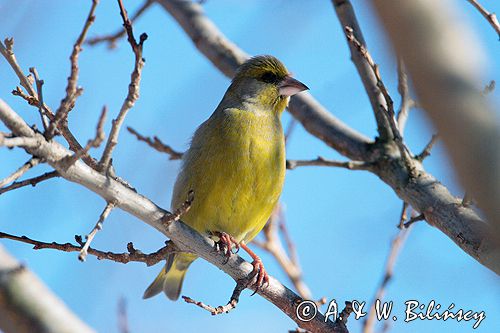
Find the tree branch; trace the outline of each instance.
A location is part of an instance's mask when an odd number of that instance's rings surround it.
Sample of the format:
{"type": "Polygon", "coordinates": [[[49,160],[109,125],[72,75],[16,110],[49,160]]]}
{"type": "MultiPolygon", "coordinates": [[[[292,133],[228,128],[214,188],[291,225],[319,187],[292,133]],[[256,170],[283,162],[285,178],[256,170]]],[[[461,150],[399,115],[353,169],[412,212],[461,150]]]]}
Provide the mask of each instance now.
{"type": "Polygon", "coordinates": [[[135,57],[134,69],[131,75],[131,80],[128,89],[128,93],[123,103],[117,118],[113,120],[111,132],[107,142],[102,156],[99,162],[99,171],[107,171],[110,165],[113,151],[118,142],[118,138],[120,131],[122,125],[128,112],[134,105],[136,101],[139,97],[139,93],[142,69],[145,63],[142,56],[143,50],[143,45],[148,36],[144,33],[140,35],[139,42],[136,41],[133,32],[132,24],[128,17],[127,13],[121,0],[118,0],[120,11],[123,21],[124,29],[127,33],[129,44],[130,44],[135,57]]]}
{"type": "MultiPolygon", "coordinates": [[[[120,29],[112,34],[100,36],[93,37],[88,39],[85,43],[92,46],[102,43],[107,43],[109,49],[115,49],[117,41],[126,35],[126,29],[120,29]]],[[[132,23],[136,21],[154,2],[154,0],[145,0],[143,3],[131,17],[130,20],[132,23]]]]}
{"type": "MultiPolygon", "coordinates": [[[[126,264],[130,262],[140,262],[144,263],[148,266],[152,266],[164,260],[167,254],[177,251],[174,244],[170,242],[165,246],[153,253],[147,254],[142,253],[142,251],[135,249],[131,241],[127,245],[128,252],[120,253],[107,252],[88,247],[87,250],[87,254],[93,255],[99,260],[108,260],[120,263],[126,264]]],[[[81,236],[75,236],[75,238],[79,244],[79,245],[68,243],[59,243],[53,242],[49,243],[29,238],[25,236],[16,236],[8,233],[0,232],[0,238],[13,240],[19,242],[33,245],[33,250],[50,249],[66,252],[81,252],[85,243],[82,241],[81,236]]]]}
{"type": "Polygon", "coordinates": [[[302,298],[310,300],[312,296],[310,289],[305,283],[302,276],[302,270],[290,239],[287,238],[287,243],[290,253],[287,254],[278,235],[279,226],[284,233],[287,231],[284,228],[284,218],[282,212],[282,207],[280,202],[275,208],[272,214],[262,232],[264,237],[264,241],[253,240],[252,243],[266,251],[272,255],[293,284],[295,289],[302,298]]]}
{"type": "Polygon", "coordinates": [[[28,333],[36,332],[53,333],[66,333],[69,331],[77,333],[92,333],[94,331],[73,314],[63,302],[58,298],[31,272],[6,252],[4,248],[0,244],[0,330],[5,332],[28,333]]]}
{"type": "Polygon", "coordinates": [[[464,27],[463,22],[457,23],[453,14],[454,5],[449,1],[420,0],[420,1],[373,0],[377,12],[386,29],[395,48],[403,59],[412,78],[419,102],[432,120],[449,153],[459,179],[465,189],[471,193],[495,230],[485,233],[491,236],[495,234],[500,235],[500,211],[497,206],[500,197],[500,151],[497,146],[500,141],[500,128],[497,115],[477,87],[480,86],[481,60],[482,55],[475,39],[464,27]]]}
{"type": "MultiPolygon", "coordinates": [[[[351,59],[355,66],[361,79],[370,102],[376,119],[379,136],[382,141],[387,141],[391,140],[393,136],[390,125],[385,114],[388,107],[387,101],[378,85],[378,81],[367,60],[357,49],[356,45],[352,44],[346,34],[346,36],[351,55],[351,59]]],[[[347,26],[353,30],[353,37],[358,41],[362,47],[366,49],[367,47],[351,3],[349,0],[332,0],[332,4],[334,8],[341,25],[343,32],[347,26]]]]}
{"type": "Polygon", "coordinates": [[[90,233],[86,236],[86,240],[80,251],[78,258],[82,262],[86,260],[86,256],[88,255],[88,251],[91,243],[98,231],[102,230],[103,223],[106,218],[107,218],[114,207],[114,203],[108,202],[105,207],[100,216],[96,224],[90,233]]]}
{"type": "Polygon", "coordinates": [[[496,32],[498,35],[500,40],[500,24],[495,14],[493,13],[488,12],[477,0],[466,0],[470,3],[475,7],[488,22],[496,32]]]}
{"type": "Polygon", "coordinates": [[[230,312],[231,310],[235,309],[242,291],[245,289],[246,284],[244,283],[237,282],[236,286],[233,291],[233,292],[229,301],[226,305],[222,306],[213,307],[209,305],[207,305],[202,302],[194,300],[187,296],[182,296],[182,297],[186,303],[193,304],[209,312],[213,315],[216,315],[230,312]]]}
{"type": "Polygon", "coordinates": [[[377,301],[381,302],[385,295],[386,289],[388,284],[392,278],[395,265],[402,248],[412,228],[401,228],[395,238],[392,241],[392,242],[389,254],[386,261],[385,270],[384,275],[376,292],[374,296],[366,318],[363,324],[363,333],[370,333],[374,332],[375,325],[376,321],[376,315],[375,306],[377,301]]]}
{"type": "Polygon", "coordinates": [[[408,119],[409,113],[411,108],[415,106],[415,101],[411,98],[408,84],[408,80],[405,67],[402,59],[398,58],[398,66],[397,70],[398,74],[398,91],[400,95],[401,99],[400,107],[397,116],[397,124],[401,135],[403,135],[406,123],[408,119]]]}
{"type": "MultiPolygon", "coordinates": [[[[38,164],[42,161],[38,158],[32,158],[28,161],[21,167],[13,173],[7,177],[1,180],[0,181],[0,189],[6,185],[17,180],[19,178],[30,169],[38,164]]],[[[0,133],[0,137],[1,139],[1,135],[0,133]]]]}
{"type": "Polygon", "coordinates": [[[78,88],[77,85],[79,71],[78,60],[79,55],[82,50],[82,45],[89,29],[95,19],[94,13],[98,4],[98,0],[93,0],[92,5],[82,30],[74,45],[70,58],[71,69],[66,88],[66,95],[61,102],[55,114],[54,118],[51,122],[47,134],[47,138],[52,138],[59,127],[60,122],[66,123],[69,112],[73,109],[77,99],[83,91],[82,88],[78,88]]]}
{"type": "MultiPolygon", "coordinates": [[[[13,70],[19,78],[21,86],[25,88],[28,93],[28,95],[23,92],[19,87],[12,91],[13,94],[21,97],[27,101],[31,105],[35,106],[40,110],[39,106],[42,105],[42,109],[45,116],[51,121],[55,120],[55,116],[47,105],[43,102],[42,97],[39,97],[32,85],[33,84],[23,72],[17,61],[13,49],[14,40],[11,38],[5,38],[5,46],[0,40],[0,52],[11,66],[13,70]]],[[[68,143],[71,150],[75,152],[81,151],[82,147],[78,141],[69,130],[66,122],[63,122],[58,129],[68,143]]],[[[86,164],[96,169],[97,164],[95,160],[88,155],[84,155],[82,158],[86,164]]]]}
{"type": "Polygon", "coordinates": [[[351,170],[370,170],[372,166],[368,163],[359,161],[337,161],[326,159],[320,156],[313,160],[287,160],[286,165],[287,169],[293,170],[298,167],[307,166],[324,166],[345,168],[351,170]]]}
{"type": "Polygon", "coordinates": [[[182,159],[183,153],[175,150],[170,146],[165,144],[156,136],[152,138],[143,136],[131,127],[127,127],[127,130],[136,137],[139,141],[143,141],[153,148],[159,152],[168,154],[170,160],[177,160],[182,159]]]}
{"type": "Polygon", "coordinates": [[[1,188],[0,189],[0,195],[6,192],[30,185],[34,187],[35,186],[39,183],[46,180],[60,176],[58,172],[56,171],[52,171],[43,174],[39,176],[31,178],[21,181],[12,183],[11,185],[1,188]]]}

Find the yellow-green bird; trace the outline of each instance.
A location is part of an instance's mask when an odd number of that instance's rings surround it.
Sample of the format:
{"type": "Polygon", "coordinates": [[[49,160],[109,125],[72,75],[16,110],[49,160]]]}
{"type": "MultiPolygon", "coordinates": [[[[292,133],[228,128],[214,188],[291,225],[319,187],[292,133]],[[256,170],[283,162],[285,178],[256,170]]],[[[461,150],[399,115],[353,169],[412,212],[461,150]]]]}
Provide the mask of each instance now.
{"type": "MultiPolygon", "coordinates": [[[[221,102],[211,116],[195,132],[190,147],[184,155],[181,170],[175,183],[171,205],[172,209],[178,208],[187,197],[189,192],[193,190],[195,198],[188,212],[181,217],[183,221],[202,234],[217,237],[225,249],[227,256],[231,254],[231,246],[242,246],[253,258],[254,271],[258,274],[257,289],[263,281],[267,281],[267,275],[259,257],[247,248],[246,243],[252,240],[264,226],[277,202],[282,190],[286,168],[284,136],[280,118],[291,96],[308,88],[290,75],[284,65],[275,57],[266,55],[252,58],[240,66],[221,102]]],[[[198,257],[189,253],[168,254],[165,266],[145,292],[143,298],[149,298],[163,291],[172,300],[178,300],[185,274],[189,266],[198,257]]]]}

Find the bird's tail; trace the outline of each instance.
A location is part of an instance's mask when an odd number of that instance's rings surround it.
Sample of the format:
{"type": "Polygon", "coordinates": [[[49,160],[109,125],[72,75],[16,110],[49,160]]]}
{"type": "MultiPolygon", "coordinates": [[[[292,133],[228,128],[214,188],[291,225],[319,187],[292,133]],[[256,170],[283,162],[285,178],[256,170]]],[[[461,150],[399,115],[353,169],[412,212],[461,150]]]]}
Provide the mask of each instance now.
{"type": "Polygon", "coordinates": [[[152,297],[163,291],[170,300],[177,300],[179,297],[186,272],[190,264],[196,259],[195,255],[187,253],[176,253],[167,255],[166,264],[156,278],[146,290],[143,295],[144,300],[145,299],[152,297]]]}

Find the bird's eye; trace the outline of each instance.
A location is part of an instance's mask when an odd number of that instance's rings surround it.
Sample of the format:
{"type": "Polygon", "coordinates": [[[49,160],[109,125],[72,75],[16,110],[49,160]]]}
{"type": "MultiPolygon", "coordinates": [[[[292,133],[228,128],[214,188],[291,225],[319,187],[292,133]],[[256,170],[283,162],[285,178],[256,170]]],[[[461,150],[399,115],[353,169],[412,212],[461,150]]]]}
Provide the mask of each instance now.
{"type": "Polygon", "coordinates": [[[267,72],[262,75],[261,80],[266,83],[276,83],[278,80],[278,76],[275,74],[271,72],[267,72]]]}

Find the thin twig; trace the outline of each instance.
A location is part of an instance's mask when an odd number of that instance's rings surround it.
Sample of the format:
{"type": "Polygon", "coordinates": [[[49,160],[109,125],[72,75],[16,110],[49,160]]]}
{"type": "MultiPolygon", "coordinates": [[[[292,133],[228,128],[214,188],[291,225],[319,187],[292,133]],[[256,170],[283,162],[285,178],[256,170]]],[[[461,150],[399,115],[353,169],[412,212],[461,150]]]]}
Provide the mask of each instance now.
{"type": "Polygon", "coordinates": [[[98,148],[104,140],[105,138],[104,128],[104,124],[106,119],[107,111],[107,107],[103,106],[96,128],[96,133],[94,138],[89,140],[88,141],[85,147],[79,150],[72,155],[65,158],[66,167],[68,167],[75,163],[76,161],[84,156],[88,155],[89,150],[92,148],[98,148]]]}
{"type": "Polygon", "coordinates": [[[29,160],[22,166],[13,173],[0,181],[0,188],[15,181],[19,178],[25,173],[32,168],[37,165],[41,162],[41,158],[39,158],[34,157],[29,160]]]}
{"type": "MultiPolygon", "coordinates": [[[[157,251],[149,254],[145,254],[134,248],[133,243],[129,242],[127,245],[128,252],[120,253],[107,252],[94,249],[89,247],[87,251],[91,255],[96,256],[98,260],[109,260],[125,264],[131,262],[143,262],[148,266],[152,266],[164,260],[167,254],[178,251],[172,241],[157,251]]],[[[10,239],[16,241],[33,245],[33,249],[37,250],[42,249],[52,249],[67,252],[80,252],[82,248],[83,244],[76,245],[71,243],[59,243],[53,242],[49,243],[36,240],[23,236],[16,236],[8,233],[0,232],[0,238],[10,239]]],[[[79,243],[81,243],[81,239],[78,239],[79,243]]]]}
{"type": "Polygon", "coordinates": [[[32,74],[34,78],[37,91],[38,99],[38,108],[44,130],[45,131],[47,131],[49,124],[43,107],[44,103],[43,98],[43,93],[42,89],[44,82],[44,81],[39,78],[39,75],[35,67],[30,67],[29,70],[32,74]]]}
{"type": "Polygon", "coordinates": [[[363,333],[373,333],[376,321],[376,311],[375,307],[377,302],[381,302],[384,297],[386,290],[388,284],[392,278],[395,265],[404,243],[410,232],[412,228],[401,228],[395,238],[393,239],[390,251],[386,262],[385,271],[383,277],[377,290],[375,294],[366,319],[363,324],[363,333]]]}
{"type": "Polygon", "coordinates": [[[102,156],[99,162],[99,168],[101,172],[107,171],[110,166],[113,151],[117,144],[120,131],[122,125],[128,112],[134,105],[139,96],[139,91],[142,69],[144,65],[144,60],[142,56],[143,52],[143,45],[148,36],[144,33],[140,35],[139,42],[136,41],[133,32],[132,24],[121,0],[118,0],[120,11],[123,21],[124,28],[127,34],[129,43],[135,56],[135,62],[134,69],[131,75],[131,81],[128,89],[128,93],[123,103],[117,118],[113,120],[111,132],[107,142],[102,156]]]}
{"type": "MultiPolygon", "coordinates": [[[[388,123],[386,115],[387,102],[380,90],[376,79],[370,65],[362,55],[357,51],[357,47],[347,38],[347,42],[351,55],[351,59],[356,68],[370,102],[375,118],[380,141],[385,142],[390,141],[392,137],[391,129],[388,123]]],[[[353,35],[365,49],[367,46],[360,27],[351,1],[347,0],[331,0],[342,29],[346,27],[351,27],[353,31],[353,35]]]]}
{"type": "Polygon", "coordinates": [[[37,98],[36,92],[31,83],[28,79],[24,74],[21,68],[18,63],[13,50],[13,46],[14,42],[13,38],[6,38],[4,41],[5,45],[0,41],[0,52],[10,65],[20,80],[21,86],[25,88],[29,95],[33,96],[37,98]]]}
{"type": "Polygon", "coordinates": [[[176,208],[174,212],[170,214],[166,214],[162,219],[162,224],[167,225],[180,220],[181,216],[188,212],[191,207],[192,203],[194,200],[194,192],[192,189],[190,192],[189,190],[186,200],[177,208],[176,208]]]}
{"type": "Polygon", "coordinates": [[[404,222],[406,221],[407,217],[407,210],[409,206],[407,202],[403,201],[402,210],[400,216],[400,218],[398,226],[399,230],[400,229],[404,228],[404,222]]]}
{"type": "Polygon", "coordinates": [[[355,46],[358,51],[366,60],[370,66],[377,80],[377,85],[385,99],[387,107],[385,109],[388,122],[393,135],[393,139],[399,150],[402,159],[410,176],[414,175],[414,169],[410,153],[408,149],[404,143],[396,121],[393,101],[382,79],[378,65],[374,61],[367,49],[361,42],[356,39],[353,29],[347,26],[345,29],[347,39],[355,46]]]}
{"type": "Polygon", "coordinates": [[[108,202],[105,207],[92,231],[86,236],[86,240],[85,243],[80,251],[78,258],[82,262],[86,260],[86,257],[88,253],[88,250],[92,241],[97,233],[97,232],[101,230],[103,226],[103,223],[110,213],[114,207],[116,205],[112,204],[114,203],[108,202]]]}
{"type": "Polygon", "coordinates": [[[482,92],[482,94],[486,96],[487,95],[492,92],[493,92],[496,86],[496,82],[495,80],[491,80],[484,88],[482,92]]]}
{"type": "Polygon", "coordinates": [[[425,216],[423,212],[422,214],[415,216],[411,217],[405,224],[404,222],[404,229],[406,229],[410,227],[410,226],[416,222],[425,220],[425,216]]]}
{"type": "Polygon", "coordinates": [[[170,146],[165,144],[156,136],[152,138],[143,136],[131,127],[127,127],[127,130],[136,137],[139,141],[143,141],[153,148],[159,152],[168,154],[170,160],[175,160],[182,159],[183,153],[175,150],[170,146]]]}
{"type": "Polygon", "coordinates": [[[278,224],[283,219],[283,215],[281,213],[281,204],[278,204],[275,208],[270,218],[262,231],[264,237],[264,241],[253,240],[252,243],[271,254],[275,259],[293,284],[299,295],[304,299],[311,299],[312,297],[311,291],[302,278],[302,272],[293,244],[288,238],[287,243],[291,251],[287,254],[278,235],[278,224]]]}
{"type": "Polygon", "coordinates": [[[9,148],[18,147],[34,147],[39,146],[40,142],[37,138],[27,137],[17,137],[7,138],[3,136],[4,135],[0,133],[0,147],[4,146],[5,147],[9,148]]]}
{"type": "Polygon", "coordinates": [[[288,231],[286,224],[287,219],[285,217],[283,210],[284,210],[283,205],[284,204],[279,204],[278,211],[278,216],[279,230],[280,230],[284,240],[287,248],[287,252],[290,259],[295,265],[299,265],[297,250],[293,241],[288,231]]]}
{"type": "MultiPolygon", "coordinates": [[[[0,41],[0,52],[11,66],[18,77],[21,85],[25,88],[28,94],[26,94],[18,87],[12,92],[13,94],[21,97],[26,100],[29,104],[38,107],[42,105],[44,113],[50,121],[54,120],[55,116],[49,107],[44,103],[39,102],[37,93],[31,81],[24,74],[15,56],[13,49],[14,40],[11,38],[5,38],[5,45],[0,41]]],[[[66,123],[64,123],[59,126],[59,130],[69,145],[69,148],[74,152],[80,151],[83,148],[68,128],[66,123]]],[[[86,164],[96,170],[97,162],[91,157],[85,154],[82,158],[86,164]]]]}
{"type": "MultiPolygon", "coordinates": [[[[100,36],[93,37],[88,39],[85,43],[92,46],[97,44],[104,43],[102,42],[108,43],[108,48],[113,49],[116,47],[118,40],[125,36],[126,32],[124,29],[120,29],[112,34],[100,36]]],[[[131,17],[130,20],[133,23],[153,4],[154,0],[147,0],[143,2],[143,3],[131,17]]]]}
{"type": "Polygon", "coordinates": [[[8,186],[1,188],[0,189],[0,195],[6,192],[30,185],[34,187],[35,186],[39,183],[46,180],[60,176],[58,172],[56,171],[52,171],[43,174],[39,176],[24,180],[23,181],[15,182],[8,186]]]}
{"type": "Polygon", "coordinates": [[[489,23],[491,25],[498,35],[500,40],[500,24],[495,14],[493,13],[488,12],[477,0],[466,0],[474,6],[489,23]]]}
{"type": "Polygon", "coordinates": [[[339,316],[336,321],[338,323],[342,323],[345,325],[347,322],[350,315],[354,310],[352,306],[352,302],[346,300],[344,309],[341,312],[339,316]]]}
{"type": "Polygon", "coordinates": [[[416,160],[421,161],[422,161],[431,154],[431,151],[433,147],[438,140],[439,139],[439,135],[437,134],[433,134],[431,139],[424,148],[422,152],[416,156],[415,157],[416,160]]]}
{"type": "Polygon", "coordinates": [[[320,156],[313,160],[287,160],[286,165],[287,169],[292,170],[298,167],[305,166],[322,166],[339,167],[348,169],[353,170],[368,170],[372,167],[369,163],[358,161],[345,161],[347,162],[339,161],[329,160],[320,156]]]}
{"type": "Polygon", "coordinates": [[[66,93],[65,97],[62,100],[55,114],[55,118],[51,122],[46,137],[50,139],[55,135],[55,131],[59,128],[59,123],[66,123],[68,114],[72,110],[77,99],[82,94],[82,89],[77,87],[78,75],[79,74],[78,59],[79,55],[82,50],[82,45],[86,37],[88,31],[95,19],[94,14],[99,1],[97,0],[93,0],[90,10],[81,32],[74,45],[70,58],[71,69],[70,74],[67,80],[66,93]]]}
{"type": "Polygon", "coordinates": [[[401,97],[401,101],[399,110],[397,114],[397,124],[401,135],[403,135],[405,127],[409,114],[410,110],[415,104],[412,98],[411,99],[408,83],[408,79],[403,61],[401,58],[398,58],[398,64],[397,68],[398,76],[398,91],[401,97]]]}
{"type": "Polygon", "coordinates": [[[193,304],[209,312],[213,315],[219,315],[217,314],[227,313],[236,308],[237,303],[238,303],[241,292],[246,288],[246,283],[242,283],[238,282],[233,292],[229,301],[226,305],[222,306],[213,307],[209,305],[207,305],[202,302],[194,300],[187,296],[182,296],[182,297],[186,303],[193,304]]]}

